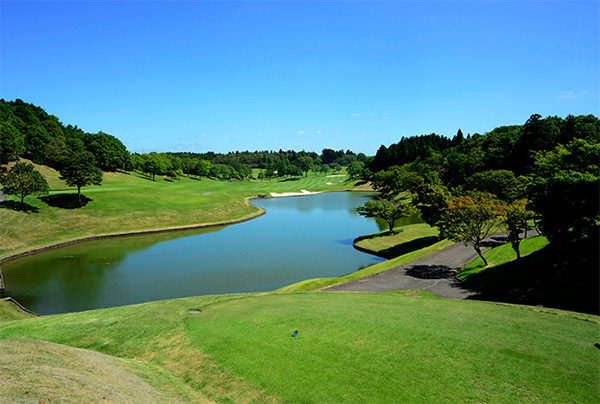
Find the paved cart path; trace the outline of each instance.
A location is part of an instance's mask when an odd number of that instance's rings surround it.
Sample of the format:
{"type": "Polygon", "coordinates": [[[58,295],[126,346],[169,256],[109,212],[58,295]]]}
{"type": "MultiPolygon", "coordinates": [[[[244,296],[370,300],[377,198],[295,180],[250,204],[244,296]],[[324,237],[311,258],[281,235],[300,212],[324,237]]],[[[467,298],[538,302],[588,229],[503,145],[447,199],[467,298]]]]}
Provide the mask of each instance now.
{"type": "MultiPolygon", "coordinates": [[[[455,277],[456,270],[464,265],[477,256],[472,246],[466,246],[461,243],[456,243],[442,250],[417,260],[372,275],[336,285],[323,289],[325,291],[346,291],[377,292],[407,289],[418,289],[433,293],[439,296],[447,298],[464,299],[477,294],[462,287],[460,282],[455,277]]],[[[507,243],[506,233],[496,233],[486,239],[485,243],[487,247],[507,243]]],[[[539,235],[535,232],[530,232],[528,236],[539,235]]]]}

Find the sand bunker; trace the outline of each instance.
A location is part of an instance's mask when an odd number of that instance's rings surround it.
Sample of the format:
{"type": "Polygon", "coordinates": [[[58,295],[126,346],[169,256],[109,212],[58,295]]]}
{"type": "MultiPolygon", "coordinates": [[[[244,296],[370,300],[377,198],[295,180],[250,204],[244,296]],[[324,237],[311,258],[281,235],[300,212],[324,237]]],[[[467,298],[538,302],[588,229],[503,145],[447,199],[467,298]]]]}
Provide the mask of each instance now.
{"type": "Polygon", "coordinates": [[[280,193],[270,192],[271,197],[284,197],[297,196],[312,195],[320,193],[321,192],[312,192],[305,190],[301,190],[301,192],[292,192],[280,193]]]}

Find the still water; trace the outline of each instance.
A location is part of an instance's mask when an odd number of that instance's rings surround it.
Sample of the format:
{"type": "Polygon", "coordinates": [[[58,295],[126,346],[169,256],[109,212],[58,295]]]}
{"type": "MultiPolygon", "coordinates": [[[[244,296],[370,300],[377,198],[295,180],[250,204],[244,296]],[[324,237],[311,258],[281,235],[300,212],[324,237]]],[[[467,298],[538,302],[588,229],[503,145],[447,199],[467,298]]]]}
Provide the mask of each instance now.
{"type": "MultiPolygon", "coordinates": [[[[244,223],[198,230],[106,239],[86,242],[51,250],[5,263],[2,268],[7,288],[4,295],[12,296],[32,311],[41,314],[50,314],[124,305],[162,299],[209,294],[268,291],[299,281],[316,277],[332,277],[346,274],[383,260],[357,251],[352,248],[352,240],[359,235],[378,231],[383,227],[374,220],[362,217],[355,213],[355,208],[371,198],[370,193],[338,192],[299,197],[256,200],[251,203],[266,209],[266,215],[244,223]]],[[[409,218],[409,223],[419,219],[409,218]]]]}

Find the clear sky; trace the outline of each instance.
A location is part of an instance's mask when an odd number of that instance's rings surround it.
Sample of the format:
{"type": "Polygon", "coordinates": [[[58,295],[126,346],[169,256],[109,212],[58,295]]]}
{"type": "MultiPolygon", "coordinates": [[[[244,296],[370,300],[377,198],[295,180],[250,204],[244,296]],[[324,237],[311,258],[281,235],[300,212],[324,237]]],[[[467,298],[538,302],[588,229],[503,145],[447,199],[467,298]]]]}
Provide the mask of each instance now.
{"type": "Polygon", "coordinates": [[[315,2],[159,2],[153,1],[59,2],[1,1],[0,97],[9,100],[19,98],[42,107],[62,120],[91,132],[102,130],[120,138],[130,151],[205,151],[301,149],[319,151],[325,147],[351,149],[372,155],[381,144],[390,144],[407,135],[434,133],[453,136],[460,127],[464,133],[485,132],[499,125],[524,123],[530,115],[599,114],[599,2],[473,2],[315,2]]]}

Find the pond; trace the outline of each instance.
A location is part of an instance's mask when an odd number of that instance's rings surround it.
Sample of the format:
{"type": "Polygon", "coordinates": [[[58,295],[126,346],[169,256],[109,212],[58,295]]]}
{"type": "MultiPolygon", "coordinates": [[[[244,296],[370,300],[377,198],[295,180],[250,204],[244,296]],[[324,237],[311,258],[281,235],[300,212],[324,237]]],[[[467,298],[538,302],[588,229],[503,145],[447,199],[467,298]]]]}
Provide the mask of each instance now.
{"type": "MultiPolygon", "coordinates": [[[[196,295],[267,291],[310,278],[340,276],[382,261],[380,258],[358,252],[352,246],[352,240],[357,236],[378,231],[386,225],[357,215],[354,209],[370,198],[372,194],[352,192],[336,192],[309,196],[255,200],[251,203],[266,210],[267,214],[245,223],[203,229],[104,239],[79,243],[10,261],[2,265],[6,286],[4,295],[13,297],[29,309],[40,314],[51,314],[108,307],[196,295]]],[[[406,218],[405,223],[416,222],[419,218],[406,218]]]]}

